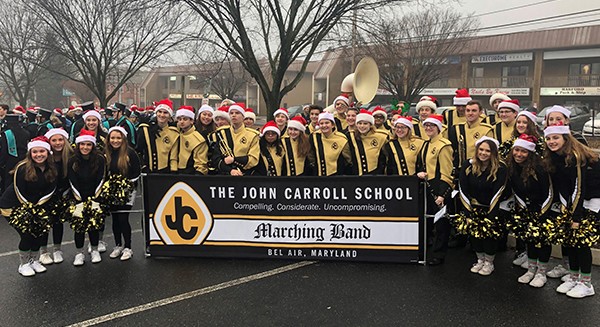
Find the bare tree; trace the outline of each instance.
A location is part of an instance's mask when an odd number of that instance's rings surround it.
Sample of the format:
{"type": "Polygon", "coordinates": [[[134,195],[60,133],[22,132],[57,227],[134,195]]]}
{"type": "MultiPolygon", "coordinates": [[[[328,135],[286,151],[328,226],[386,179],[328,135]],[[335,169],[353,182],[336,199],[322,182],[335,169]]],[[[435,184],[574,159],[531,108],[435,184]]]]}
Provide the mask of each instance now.
{"type": "Polygon", "coordinates": [[[269,114],[278,108],[283,97],[298,85],[302,78],[308,64],[316,50],[324,46],[321,42],[343,17],[356,10],[369,10],[393,3],[405,2],[408,0],[283,0],[183,0],[205,21],[209,23],[220,43],[221,47],[231,53],[242,65],[259,86],[269,114]],[[297,61],[301,62],[300,69],[289,82],[284,86],[284,76],[290,66],[297,61]]]}
{"type": "Polygon", "coordinates": [[[369,25],[362,34],[364,41],[368,46],[363,48],[364,52],[372,57],[377,61],[380,71],[380,87],[390,92],[399,99],[411,101],[417,97],[422,90],[432,83],[446,76],[450,67],[448,61],[451,57],[456,56],[463,50],[466,39],[475,35],[478,25],[478,20],[471,17],[466,17],[456,12],[433,8],[428,10],[393,19],[381,20],[369,25]]]}
{"type": "Polygon", "coordinates": [[[185,7],[176,5],[167,1],[153,0],[21,0],[37,19],[56,36],[56,41],[51,43],[39,40],[41,46],[67,59],[74,71],[57,71],[64,76],[87,86],[99,100],[101,106],[105,107],[107,103],[132,76],[142,68],[152,63],[185,41],[186,32],[189,24],[185,7]],[[108,90],[109,77],[115,85],[108,90]]]}

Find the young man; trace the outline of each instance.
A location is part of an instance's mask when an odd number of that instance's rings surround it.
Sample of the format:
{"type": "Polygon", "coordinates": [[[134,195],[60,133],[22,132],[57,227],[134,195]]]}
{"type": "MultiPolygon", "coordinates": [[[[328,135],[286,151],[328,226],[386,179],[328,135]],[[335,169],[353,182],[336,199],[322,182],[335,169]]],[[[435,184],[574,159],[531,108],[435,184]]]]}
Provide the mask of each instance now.
{"type": "Polygon", "coordinates": [[[254,128],[254,126],[256,119],[256,114],[254,113],[252,108],[247,108],[245,109],[244,118],[244,123],[245,127],[250,128],[254,128]]]}
{"type": "Polygon", "coordinates": [[[177,165],[177,172],[185,174],[201,174],[206,175],[208,172],[207,160],[208,162],[208,147],[206,139],[197,131],[194,125],[195,114],[192,108],[188,106],[182,106],[176,113],[177,126],[179,130],[179,136],[178,141],[170,158],[171,166],[177,165]]]}
{"type": "Polygon", "coordinates": [[[132,147],[135,147],[137,138],[136,135],[136,128],[129,118],[132,112],[127,108],[125,104],[119,103],[118,102],[113,105],[117,108],[115,115],[115,119],[117,120],[116,125],[124,128],[127,132],[127,136],[129,143],[132,147]]]}
{"type": "Polygon", "coordinates": [[[347,129],[346,114],[347,110],[350,106],[350,102],[349,97],[343,94],[339,96],[334,100],[334,107],[335,111],[334,115],[336,130],[343,133],[347,129]]]}
{"type": "Polygon", "coordinates": [[[453,126],[466,121],[465,112],[466,106],[468,102],[472,100],[469,94],[467,89],[460,89],[455,92],[456,95],[453,99],[453,105],[456,107],[453,109],[449,109],[444,112],[444,123],[450,130],[453,126]]]}
{"type": "Polygon", "coordinates": [[[484,122],[493,126],[498,122],[498,117],[497,115],[498,111],[498,107],[501,102],[507,100],[511,100],[506,94],[500,93],[496,93],[491,96],[489,100],[490,106],[496,114],[490,115],[485,118],[484,122]]]}
{"type": "Polygon", "coordinates": [[[511,139],[514,128],[516,123],[516,119],[517,115],[520,110],[520,106],[519,101],[515,99],[516,100],[504,100],[499,104],[497,113],[500,120],[494,126],[494,138],[499,141],[500,144],[511,139]]]}
{"type": "MultiPolygon", "coordinates": [[[[416,108],[419,118],[417,119],[413,119],[413,127],[414,135],[426,140],[429,138],[425,130],[423,123],[430,115],[435,114],[437,107],[436,99],[428,96],[423,96],[417,104],[416,108]]],[[[444,125],[440,133],[443,137],[447,137],[447,129],[444,125]]]]}
{"type": "Polygon", "coordinates": [[[321,113],[322,113],[323,109],[321,106],[315,105],[310,105],[309,110],[309,118],[307,127],[306,132],[307,134],[311,134],[318,130],[319,128],[318,118],[321,113]]]}
{"type": "Polygon", "coordinates": [[[169,125],[173,115],[172,102],[166,99],[159,101],[155,110],[156,114],[156,121],[149,124],[144,123],[140,125],[138,130],[137,149],[144,167],[144,171],[152,173],[165,173],[177,170],[177,166],[170,166],[170,160],[172,149],[177,142],[179,137],[179,133],[177,128],[169,125]]]}

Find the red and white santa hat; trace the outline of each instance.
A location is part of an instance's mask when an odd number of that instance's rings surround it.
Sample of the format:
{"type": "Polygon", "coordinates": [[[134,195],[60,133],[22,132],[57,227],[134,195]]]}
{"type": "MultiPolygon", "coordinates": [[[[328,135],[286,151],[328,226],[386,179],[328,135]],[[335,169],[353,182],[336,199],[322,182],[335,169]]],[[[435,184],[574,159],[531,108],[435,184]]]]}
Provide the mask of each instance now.
{"type": "Polygon", "coordinates": [[[524,111],[520,111],[517,115],[517,119],[520,116],[524,116],[531,120],[534,123],[536,123],[536,114],[535,112],[531,112],[526,110],[522,110],[524,111]]]}
{"type": "Polygon", "coordinates": [[[102,119],[102,118],[99,112],[95,110],[88,110],[85,114],[84,112],[83,119],[85,120],[89,117],[96,117],[100,122],[102,119]]]}
{"type": "Polygon", "coordinates": [[[459,89],[455,91],[455,96],[453,99],[453,105],[455,105],[466,106],[468,102],[472,100],[472,99],[469,94],[467,89],[459,89]]]}
{"type": "Polygon", "coordinates": [[[549,135],[556,134],[571,134],[569,126],[565,125],[562,121],[558,121],[556,124],[549,126],[544,129],[544,137],[548,137],[549,135]]]}
{"type": "Polygon", "coordinates": [[[338,101],[342,101],[348,106],[350,105],[350,101],[348,96],[345,94],[341,94],[341,95],[335,98],[333,103],[334,107],[335,105],[338,101]]]}
{"type": "Polygon", "coordinates": [[[320,122],[322,120],[329,120],[334,123],[335,123],[335,119],[333,114],[328,112],[323,112],[319,114],[318,118],[318,122],[320,122]]]}
{"type": "Polygon", "coordinates": [[[499,146],[499,141],[491,137],[487,136],[482,136],[482,137],[478,139],[475,143],[475,147],[478,147],[481,143],[485,141],[489,141],[495,144],[497,150],[499,146]]]}
{"type": "Polygon", "coordinates": [[[179,108],[176,113],[175,118],[182,117],[187,117],[193,120],[195,119],[195,115],[194,112],[193,107],[185,105],[179,108]]]}
{"type": "Polygon", "coordinates": [[[256,114],[254,113],[252,108],[246,108],[244,115],[245,120],[247,118],[254,120],[252,121],[256,121],[256,114]]]}
{"type": "Polygon", "coordinates": [[[162,99],[156,104],[155,111],[163,110],[167,112],[171,116],[173,116],[173,104],[171,100],[167,99],[162,99]]]}
{"type": "Polygon", "coordinates": [[[387,120],[387,114],[386,110],[382,107],[381,106],[377,106],[373,109],[372,113],[373,117],[377,115],[383,115],[385,120],[386,118],[387,120]]]}
{"type": "Polygon", "coordinates": [[[431,114],[428,118],[423,121],[423,124],[427,123],[431,123],[436,125],[441,133],[442,129],[443,131],[443,116],[438,114],[431,114]]]}
{"type": "Polygon", "coordinates": [[[79,134],[79,136],[75,139],[75,143],[78,144],[82,142],[90,142],[96,145],[96,140],[95,133],[91,131],[84,129],[82,129],[79,134]]]}
{"type": "Polygon", "coordinates": [[[302,132],[305,132],[306,130],[306,125],[307,123],[305,119],[301,116],[297,116],[288,121],[288,128],[293,128],[298,130],[302,132]]]}
{"type": "Polygon", "coordinates": [[[233,111],[238,111],[243,115],[245,112],[245,105],[242,103],[235,103],[231,105],[230,105],[228,109],[228,113],[230,113],[233,111]]]}
{"type": "Polygon", "coordinates": [[[68,133],[63,129],[61,128],[51,128],[53,129],[49,129],[44,135],[47,139],[49,139],[56,135],[60,135],[64,137],[66,139],[70,138],[69,137],[68,133]]]}
{"type": "Polygon", "coordinates": [[[122,127],[120,126],[112,126],[108,131],[108,136],[111,132],[116,131],[118,131],[122,133],[125,136],[129,135],[128,134],[126,130],[122,127]]]}
{"type": "Polygon", "coordinates": [[[274,119],[278,114],[282,114],[285,115],[289,120],[289,113],[287,109],[285,108],[280,108],[276,110],[273,115],[274,119]]]}
{"type": "Polygon", "coordinates": [[[514,99],[510,100],[505,100],[500,103],[498,107],[498,111],[499,110],[502,108],[507,108],[511,109],[516,112],[519,112],[520,110],[520,104],[518,99],[514,99]]]}
{"type": "Polygon", "coordinates": [[[39,147],[46,149],[49,153],[51,151],[51,147],[49,143],[48,138],[45,136],[38,136],[33,139],[29,142],[27,146],[28,150],[29,151],[34,148],[39,147]]]}
{"type": "Polygon", "coordinates": [[[490,97],[489,102],[490,106],[493,106],[493,102],[499,99],[504,101],[506,100],[510,100],[512,99],[505,94],[503,93],[495,93],[490,97]]]}
{"type": "Polygon", "coordinates": [[[13,109],[13,113],[18,114],[25,114],[26,112],[26,111],[22,106],[18,106],[13,109]]]}
{"type": "Polygon", "coordinates": [[[367,110],[363,109],[361,109],[359,113],[359,114],[356,115],[356,123],[363,121],[366,122],[370,123],[372,126],[374,123],[374,118],[372,113],[367,110]]]}
{"type": "Polygon", "coordinates": [[[63,114],[63,110],[60,108],[55,108],[53,111],[53,113],[56,115],[54,116],[61,117],[63,114]]]}
{"type": "Polygon", "coordinates": [[[518,146],[524,148],[529,151],[534,152],[535,152],[537,139],[534,136],[525,134],[521,134],[514,142],[513,144],[513,148],[518,146]]]}
{"type": "Polygon", "coordinates": [[[558,105],[555,105],[548,109],[547,109],[545,117],[547,118],[549,115],[550,114],[554,112],[559,112],[563,114],[566,118],[570,118],[570,116],[571,112],[567,109],[563,107],[558,105]]]}
{"type": "Polygon", "coordinates": [[[416,106],[416,111],[419,112],[422,107],[427,107],[431,108],[432,112],[436,112],[435,111],[437,108],[437,106],[435,102],[436,99],[432,97],[426,96],[427,97],[422,97],[416,106]]]}
{"type": "Polygon", "coordinates": [[[220,106],[213,114],[213,120],[217,121],[216,120],[216,118],[221,118],[225,119],[230,122],[231,120],[228,113],[229,109],[229,106],[220,106]]]}
{"type": "Polygon", "coordinates": [[[199,115],[203,112],[209,112],[214,113],[214,109],[210,106],[206,104],[205,104],[201,106],[198,111],[198,115],[199,115]]]}
{"type": "Polygon", "coordinates": [[[274,121],[269,121],[262,127],[260,136],[261,135],[262,137],[266,132],[271,131],[275,132],[279,137],[281,134],[281,132],[274,121]]]}
{"type": "MultiPolygon", "coordinates": [[[[408,127],[412,130],[413,129],[413,125],[412,121],[410,117],[399,117],[394,123],[394,127],[399,124],[402,124],[408,127]]],[[[441,131],[441,128],[440,129],[441,131]]]]}

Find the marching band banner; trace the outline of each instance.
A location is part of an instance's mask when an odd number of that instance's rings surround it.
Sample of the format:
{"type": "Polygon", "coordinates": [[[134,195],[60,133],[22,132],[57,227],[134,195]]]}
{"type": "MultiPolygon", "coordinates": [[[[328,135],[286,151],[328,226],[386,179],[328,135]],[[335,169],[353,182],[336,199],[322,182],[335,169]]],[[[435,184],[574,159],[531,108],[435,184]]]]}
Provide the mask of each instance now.
{"type": "Polygon", "coordinates": [[[417,262],[423,255],[423,197],[418,178],[402,176],[284,177],[246,177],[177,175],[146,175],[144,179],[145,226],[147,249],[151,256],[188,256],[217,257],[350,260],[362,261],[417,262]]]}

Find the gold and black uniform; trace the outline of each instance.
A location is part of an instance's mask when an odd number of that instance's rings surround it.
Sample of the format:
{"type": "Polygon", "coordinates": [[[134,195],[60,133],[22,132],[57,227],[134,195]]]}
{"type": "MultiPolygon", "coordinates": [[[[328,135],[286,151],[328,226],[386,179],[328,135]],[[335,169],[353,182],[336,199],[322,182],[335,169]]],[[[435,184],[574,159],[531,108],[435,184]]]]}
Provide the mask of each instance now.
{"type": "Polygon", "coordinates": [[[494,126],[497,122],[500,122],[500,120],[497,114],[493,114],[491,115],[485,116],[485,117],[482,122],[483,122],[490,125],[494,126]]]}
{"type": "Polygon", "coordinates": [[[280,148],[280,154],[277,153],[277,146],[265,144],[260,146],[260,158],[255,170],[255,175],[266,176],[281,176],[285,174],[285,169],[286,153],[283,147],[280,148]]]}
{"type": "Polygon", "coordinates": [[[498,143],[503,143],[513,138],[512,134],[514,130],[516,122],[516,119],[509,124],[508,125],[501,121],[500,121],[493,126],[494,130],[494,138],[500,142],[498,143]]]}
{"type": "Polygon", "coordinates": [[[342,175],[349,172],[347,170],[351,165],[352,160],[347,137],[343,134],[339,132],[332,132],[329,136],[325,136],[320,130],[310,135],[310,139],[312,148],[310,160],[315,170],[314,174],[319,176],[342,175]]]}
{"type": "Polygon", "coordinates": [[[416,171],[417,159],[426,140],[416,137],[412,137],[406,140],[394,139],[388,142],[384,148],[384,151],[387,157],[386,171],[387,175],[415,175],[416,171]]]}
{"type": "Polygon", "coordinates": [[[353,175],[357,175],[360,176],[368,174],[384,174],[385,170],[386,159],[384,151],[382,151],[383,147],[387,144],[389,137],[389,133],[383,130],[370,130],[365,136],[357,132],[349,132],[350,149],[352,154],[352,167],[353,175]]]}
{"type": "Polygon", "coordinates": [[[184,133],[180,133],[178,141],[172,154],[171,161],[172,166],[177,166],[177,171],[180,173],[190,174],[199,173],[205,175],[208,173],[208,168],[207,164],[208,158],[208,142],[196,129],[193,125],[190,129],[184,133]]]}
{"type": "Polygon", "coordinates": [[[170,166],[170,158],[176,154],[171,155],[172,150],[179,138],[179,132],[177,128],[173,126],[166,126],[163,128],[159,127],[158,124],[147,124],[143,123],[138,126],[138,140],[136,143],[136,149],[141,158],[142,164],[146,166],[147,171],[152,172],[162,172],[177,171],[177,166],[170,166]]]}
{"type": "Polygon", "coordinates": [[[444,111],[443,116],[444,116],[443,123],[445,125],[449,127],[447,128],[452,128],[452,126],[462,123],[466,123],[466,117],[463,113],[463,116],[459,116],[456,108],[451,108],[444,111]]]}
{"type": "Polygon", "coordinates": [[[313,127],[312,123],[310,123],[307,125],[306,134],[310,135],[318,130],[318,125],[314,126],[313,127]]]}
{"type": "Polygon", "coordinates": [[[475,122],[470,125],[464,123],[449,127],[448,139],[449,139],[455,152],[454,161],[455,172],[457,176],[464,161],[475,156],[475,144],[478,139],[484,136],[493,137],[493,127],[487,124],[478,122],[475,122]]]}
{"type": "Polygon", "coordinates": [[[282,138],[282,142],[285,152],[285,170],[287,176],[295,176],[310,175],[310,167],[309,160],[307,155],[303,157],[299,155],[298,146],[298,140],[293,140],[290,136],[286,136],[282,138]]]}
{"type": "Polygon", "coordinates": [[[423,171],[427,173],[427,177],[429,192],[433,195],[448,198],[454,185],[453,174],[453,157],[454,151],[451,142],[439,134],[433,138],[424,142],[417,163],[417,171],[423,171]]]}
{"type": "Polygon", "coordinates": [[[344,117],[339,116],[337,112],[334,115],[334,117],[336,129],[339,132],[343,132],[348,129],[348,124],[346,118],[344,117]]]}
{"type": "Polygon", "coordinates": [[[215,131],[215,135],[216,143],[214,147],[214,151],[212,160],[214,165],[221,174],[229,175],[232,169],[240,169],[244,175],[252,174],[253,171],[258,162],[260,154],[259,139],[259,132],[251,128],[247,128],[243,126],[236,130],[233,126],[224,126],[215,131]],[[224,158],[228,156],[234,156],[234,162],[229,165],[225,164],[224,158]]]}
{"type": "MultiPolygon", "coordinates": [[[[428,140],[429,138],[430,137],[426,134],[424,126],[420,120],[415,119],[414,118],[412,122],[413,124],[413,131],[414,135],[424,140],[428,140]]],[[[442,135],[442,137],[447,138],[448,136],[448,129],[446,125],[442,125],[443,127],[442,132],[441,130],[440,135],[442,135]]]]}

